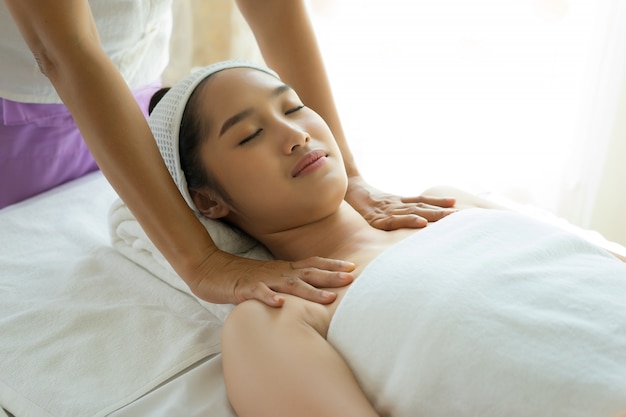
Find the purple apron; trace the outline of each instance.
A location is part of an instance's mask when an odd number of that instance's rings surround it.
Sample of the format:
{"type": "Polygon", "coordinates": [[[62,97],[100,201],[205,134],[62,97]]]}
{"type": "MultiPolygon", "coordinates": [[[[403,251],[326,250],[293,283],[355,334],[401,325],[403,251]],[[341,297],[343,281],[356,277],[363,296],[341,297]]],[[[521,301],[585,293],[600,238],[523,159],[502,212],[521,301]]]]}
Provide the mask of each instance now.
{"type": "MultiPolygon", "coordinates": [[[[64,104],[44,104],[20,103],[0,98],[0,209],[8,205],[18,202],[98,169],[98,167],[90,153],[69,112],[64,104]]],[[[159,87],[161,83],[154,83],[133,91],[135,97],[146,117],[149,102],[152,95],[159,87]]]]}

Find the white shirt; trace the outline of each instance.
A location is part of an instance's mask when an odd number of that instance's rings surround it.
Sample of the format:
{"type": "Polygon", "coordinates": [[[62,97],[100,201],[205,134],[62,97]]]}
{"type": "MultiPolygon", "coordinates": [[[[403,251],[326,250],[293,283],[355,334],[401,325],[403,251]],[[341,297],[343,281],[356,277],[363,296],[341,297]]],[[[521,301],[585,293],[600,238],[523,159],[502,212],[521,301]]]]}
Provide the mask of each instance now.
{"type": "MultiPolygon", "coordinates": [[[[104,50],[117,67],[131,89],[135,89],[158,79],[167,65],[169,57],[169,41],[172,24],[172,0],[88,0],[90,5],[104,50]]],[[[59,103],[60,100],[49,80],[42,74],[30,50],[21,35],[6,6],[6,2],[0,1],[0,97],[14,101],[34,103],[59,103]]]]}

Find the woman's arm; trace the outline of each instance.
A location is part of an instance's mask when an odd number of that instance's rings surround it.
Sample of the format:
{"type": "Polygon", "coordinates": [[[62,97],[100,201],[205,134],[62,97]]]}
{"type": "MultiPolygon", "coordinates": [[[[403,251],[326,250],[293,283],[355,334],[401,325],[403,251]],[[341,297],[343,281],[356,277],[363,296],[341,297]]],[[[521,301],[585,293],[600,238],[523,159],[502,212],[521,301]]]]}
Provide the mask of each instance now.
{"type": "Polygon", "coordinates": [[[42,72],[47,76],[72,115],[99,166],[120,196],[129,206],[147,232],[168,259],[180,259],[179,268],[186,264],[185,259],[191,260],[200,256],[191,246],[180,242],[181,232],[190,233],[188,240],[198,242],[198,252],[203,252],[202,246],[216,250],[210,239],[196,227],[197,220],[183,202],[164,165],[156,162],[161,159],[145,119],[121,75],[102,49],[93,18],[87,1],[73,0],[50,2],[43,1],[7,0],[7,4],[13,15],[42,72]],[[177,220],[163,222],[164,217],[177,220]]]}
{"type": "Polygon", "coordinates": [[[376,190],[363,180],[359,172],[347,142],[338,114],[312,24],[304,0],[236,0],[239,8],[254,34],[266,64],[280,74],[281,78],[294,87],[305,103],[323,117],[330,127],[342,152],[349,180],[349,185],[346,200],[366,218],[372,226],[382,229],[389,230],[405,227],[424,227],[428,221],[435,221],[450,213],[447,209],[454,205],[454,199],[443,197],[426,197],[402,198],[376,190]]]}
{"type": "Polygon", "coordinates": [[[236,303],[253,297],[271,305],[282,305],[282,299],[274,290],[300,296],[318,302],[331,302],[334,296],[310,286],[332,287],[344,285],[351,280],[351,275],[339,273],[353,269],[352,264],[315,258],[296,263],[254,261],[236,257],[218,250],[206,231],[184,201],[167,171],[145,118],[120,73],[102,49],[93,17],[87,0],[5,0],[8,7],[42,71],[47,76],[70,111],[88,146],[103,173],[134,214],[150,238],[192,290],[201,298],[218,303],[236,303]]]}

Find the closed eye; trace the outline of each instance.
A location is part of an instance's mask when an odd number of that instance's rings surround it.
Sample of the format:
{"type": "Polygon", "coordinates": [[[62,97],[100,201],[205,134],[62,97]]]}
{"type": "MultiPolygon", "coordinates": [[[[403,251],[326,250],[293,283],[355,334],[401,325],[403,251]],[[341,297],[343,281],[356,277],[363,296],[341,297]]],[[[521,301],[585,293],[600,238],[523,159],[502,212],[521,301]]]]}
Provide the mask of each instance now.
{"type": "Polygon", "coordinates": [[[296,112],[304,108],[306,106],[302,105],[299,105],[295,107],[290,109],[285,112],[285,115],[288,115],[296,112]]]}
{"type": "Polygon", "coordinates": [[[259,129],[252,134],[246,137],[241,141],[239,142],[239,146],[245,145],[245,144],[249,142],[255,138],[260,135],[263,129],[259,129]]]}

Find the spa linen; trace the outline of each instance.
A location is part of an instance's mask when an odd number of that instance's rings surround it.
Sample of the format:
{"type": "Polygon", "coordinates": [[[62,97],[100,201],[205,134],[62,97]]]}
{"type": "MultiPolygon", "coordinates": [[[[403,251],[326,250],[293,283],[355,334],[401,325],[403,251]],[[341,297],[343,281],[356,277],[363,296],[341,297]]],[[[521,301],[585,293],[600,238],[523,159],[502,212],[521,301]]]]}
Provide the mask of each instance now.
{"type": "Polygon", "coordinates": [[[123,256],[110,246],[106,220],[107,210],[117,196],[99,171],[19,204],[0,210],[0,393],[0,406],[10,411],[17,417],[103,417],[135,401],[189,367],[220,352],[221,322],[193,298],[170,287],[123,256]]]}
{"type": "MultiPolygon", "coordinates": [[[[120,199],[116,199],[111,206],[108,216],[109,229],[112,246],[131,261],[141,266],[172,287],[193,297],[204,307],[223,322],[235,306],[231,304],[216,304],[208,302],[197,297],[183,280],[151,241],[126,204],[120,199]]],[[[269,252],[259,243],[240,231],[227,226],[222,222],[199,216],[200,221],[212,238],[215,243],[221,250],[240,256],[256,259],[271,259],[269,252]]]]}
{"type": "Polygon", "coordinates": [[[433,417],[492,416],[611,417],[626,409],[626,265],[582,239],[554,227],[514,213],[471,209],[447,217],[389,249],[371,263],[347,292],[332,321],[328,338],[346,359],[369,398],[382,416],[405,417],[424,416],[433,417]]]}

